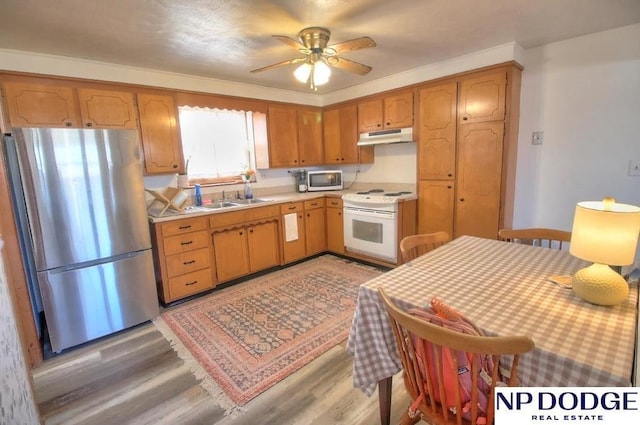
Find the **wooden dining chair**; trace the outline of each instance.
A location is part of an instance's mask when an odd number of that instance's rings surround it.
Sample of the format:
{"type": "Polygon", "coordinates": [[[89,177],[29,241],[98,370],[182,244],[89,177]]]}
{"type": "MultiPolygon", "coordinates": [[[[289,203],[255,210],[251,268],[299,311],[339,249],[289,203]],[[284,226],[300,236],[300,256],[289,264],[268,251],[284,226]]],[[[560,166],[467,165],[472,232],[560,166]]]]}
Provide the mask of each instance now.
{"type": "Polygon", "coordinates": [[[486,425],[492,425],[494,421],[493,403],[495,386],[501,381],[512,387],[517,385],[517,368],[520,355],[534,349],[534,342],[527,336],[503,336],[493,337],[468,335],[427,322],[398,308],[381,287],[379,291],[385,305],[395,337],[398,351],[403,367],[403,375],[405,386],[411,398],[411,404],[403,415],[402,424],[414,424],[422,420],[434,425],[475,424],[479,417],[486,417],[486,425]],[[456,382],[454,400],[448,399],[442,377],[445,372],[444,368],[450,368],[451,376],[458,376],[457,352],[473,353],[471,364],[471,407],[467,418],[464,419],[463,406],[456,382]],[[486,413],[481,415],[478,406],[479,388],[478,383],[487,372],[489,380],[486,413]],[[481,372],[480,359],[483,355],[491,357],[493,361],[492,368],[481,372]],[[507,377],[501,377],[501,368],[510,363],[510,370],[507,377]],[[429,342],[432,350],[431,356],[427,355],[424,341],[429,342]],[[447,352],[451,354],[452,362],[443,361],[447,352]],[[429,365],[429,359],[433,361],[433,365],[429,365]],[[511,362],[503,362],[509,358],[511,362]],[[434,376],[433,371],[439,376],[434,376]]]}
{"type": "Polygon", "coordinates": [[[520,229],[503,229],[499,230],[498,235],[499,240],[506,241],[550,248],[562,249],[564,243],[569,243],[571,239],[571,232],[554,229],[544,228],[524,228],[520,229]]]}
{"type": "Polygon", "coordinates": [[[433,233],[413,235],[403,238],[400,243],[400,249],[403,262],[406,262],[416,258],[450,241],[451,239],[448,233],[443,231],[433,233]]]}

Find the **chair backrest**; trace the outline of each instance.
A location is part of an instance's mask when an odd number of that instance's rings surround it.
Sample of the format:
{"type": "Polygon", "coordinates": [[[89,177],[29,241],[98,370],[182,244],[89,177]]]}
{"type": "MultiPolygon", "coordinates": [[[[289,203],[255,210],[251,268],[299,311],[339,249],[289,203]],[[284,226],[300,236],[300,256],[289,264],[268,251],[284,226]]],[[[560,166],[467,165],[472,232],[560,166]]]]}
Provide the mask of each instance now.
{"type": "Polygon", "coordinates": [[[400,243],[400,249],[403,262],[406,262],[416,258],[450,241],[450,235],[446,232],[442,231],[433,233],[413,235],[403,238],[400,243]]]}
{"type": "Polygon", "coordinates": [[[525,228],[521,229],[501,229],[498,233],[498,238],[503,241],[512,242],[551,248],[562,249],[564,243],[569,243],[571,239],[571,232],[562,230],[543,228],[525,228]]]}
{"type": "MultiPolygon", "coordinates": [[[[534,349],[534,342],[526,336],[506,336],[498,337],[474,336],[458,332],[424,321],[398,308],[385,292],[383,288],[378,289],[384,302],[395,336],[399,355],[403,364],[405,385],[412,400],[412,404],[409,409],[415,409],[430,423],[445,425],[476,424],[482,415],[477,405],[480,396],[479,383],[482,379],[488,386],[488,401],[486,407],[486,424],[493,425],[494,415],[493,408],[495,387],[504,383],[510,386],[517,385],[517,367],[520,355],[534,349]],[[457,376],[459,370],[458,359],[461,355],[470,357],[471,391],[470,417],[465,419],[464,405],[459,394],[459,382],[455,381],[455,400],[446,399],[447,390],[443,377],[443,368],[450,368],[450,374],[457,376]],[[492,363],[490,370],[483,371],[479,363],[487,356],[491,356],[492,363]],[[502,377],[500,368],[509,367],[508,376],[502,377]],[[425,353],[425,347],[431,347],[431,353],[425,353]],[[453,359],[451,363],[444,361],[445,357],[453,359]],[[433,377],[434,371],[440,375],[433,377]],[[426,340],[429,344],[419,343],[426,340]]],[[[410,417],[413,412],[409,411],[410,417]]]]}

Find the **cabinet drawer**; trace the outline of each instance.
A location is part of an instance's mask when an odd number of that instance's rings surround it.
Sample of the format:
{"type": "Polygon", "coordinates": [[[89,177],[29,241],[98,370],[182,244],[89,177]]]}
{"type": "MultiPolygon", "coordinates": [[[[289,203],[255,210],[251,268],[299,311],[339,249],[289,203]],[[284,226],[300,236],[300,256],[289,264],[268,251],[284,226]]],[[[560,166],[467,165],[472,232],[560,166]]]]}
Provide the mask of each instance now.
{"type": "Polygon", "coordinates": [[[318,208],[322,208],[325,206],[325,202],[324,198],[318,198],[316,199],[308,200],[304,202],[304,208],[305,210],[309,210],[318,208]]]}
{"type": "Polygon", "coordinates": [[[210,267],[210,257],[208,248],[204,248],[193,251],[190,251],[178,254],[172,255],[166,257],[167,273],[168,277],[174,277],[183,274],[210,267]]]}
{"type": "Polygon", "coordinates": [[[163,242],[164,245],[165,255],[171,255],[208,247],[209,236],[207,230],[202,230],[204,231],[194,232],[183,235],[179,235],[165,238],[163,242]]]}
{"type": "Polygon", "coordinates": [[[326,199],[326,206],[330,208],[342,208],[343,206],[343,202],[341,198],[337,198],[331,197],[326,199]]]}
{"type": "Polygon", "coordinates": [[[226,227],[231,225],[260,220],[271,217],[277,217],[279,214],[279,209],[277,205],[270,205],[272,206],[254,207],[240,211],[215,214],[212,214],[209,219],[209,224],[212,229],[226,227]]]}
{"type": "Polygon", "coordinates": [[[281,214],[286,214],[294,212],[299,212],[303,211],[304,206],[303,202],[295,202],[297,203],[292,203],[282,204],[280,208],[281,210],[281,214]]]}
{"type": "Polygon", "coordinates": [[[176,300],[214,287],[211,270],[212,269],[209,268],[197,271],[169,279],[169,292],[171,300],[176,300]]]}
{"type": "Polygon", "coordinates": [[[164,236],[170,236],[175,235],[207,229],[207,221],[206,217],[197,217],[192,219],[178,220],[165,223],[161,224],[162,230],[164,236]]]}

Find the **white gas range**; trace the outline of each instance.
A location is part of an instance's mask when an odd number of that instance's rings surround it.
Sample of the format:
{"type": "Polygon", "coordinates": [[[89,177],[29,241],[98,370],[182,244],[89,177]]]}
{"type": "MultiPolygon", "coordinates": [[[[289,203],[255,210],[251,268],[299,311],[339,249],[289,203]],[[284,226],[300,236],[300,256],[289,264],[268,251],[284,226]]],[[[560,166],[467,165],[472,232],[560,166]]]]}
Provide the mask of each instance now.
{"type": "Polygon", "coordinates": [[[394,263],[397,262],[398,225],[397,220],[398,202],[402,199],[408,199],[414,196],[412,192],[400,191],[386,191],[382,189],[372,189],[365,191],[343,195],[344,235],[345,248],[349,251],[370,256],[394,263]]]}

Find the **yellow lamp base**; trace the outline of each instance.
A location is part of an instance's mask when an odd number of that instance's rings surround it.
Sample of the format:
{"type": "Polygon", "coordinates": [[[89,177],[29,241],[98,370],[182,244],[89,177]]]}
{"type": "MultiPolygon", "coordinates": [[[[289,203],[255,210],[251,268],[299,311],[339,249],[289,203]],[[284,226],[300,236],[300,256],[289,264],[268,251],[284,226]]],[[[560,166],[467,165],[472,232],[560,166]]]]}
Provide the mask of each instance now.
{"type": "Polygon", "coordinates": [[[596,263],[586,268],[580,270],[573,276],[572,283],[572,287],[574,292],[583,299],[593,304],[609,306],[616,305],[624,301],[628,298],[629,290],[628,284],[622,276],[614,271],[609,266],[601,264],[596,263]]]}

